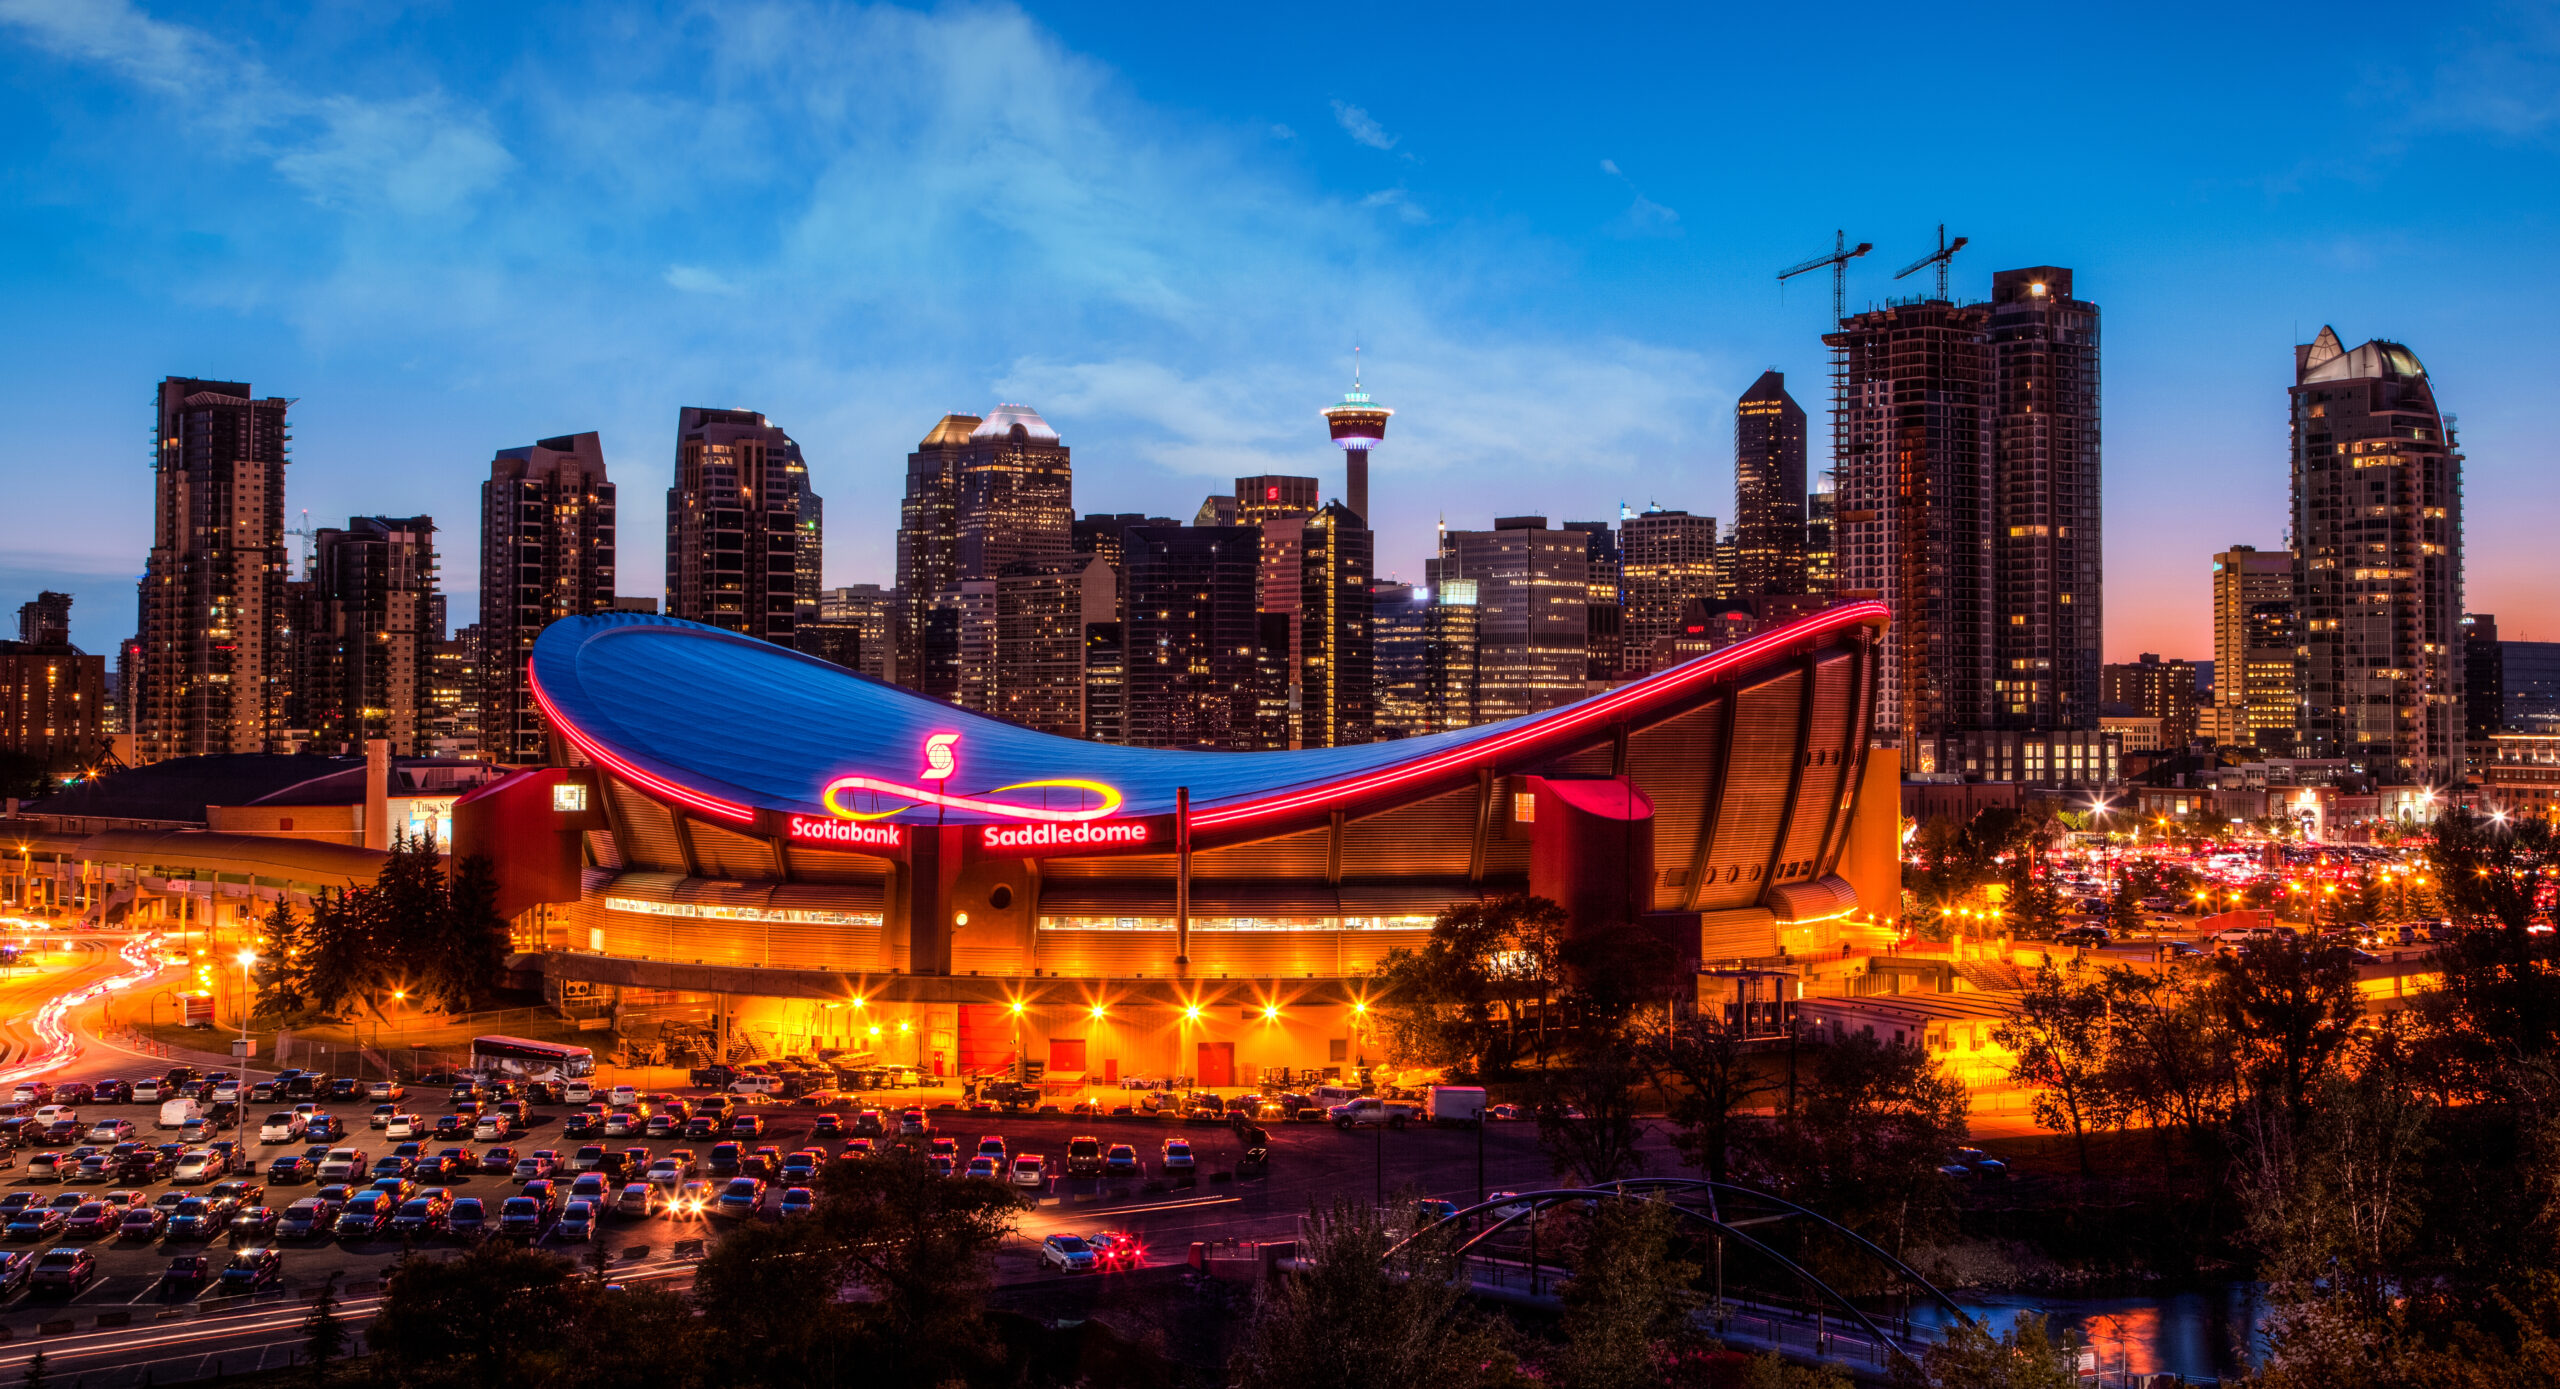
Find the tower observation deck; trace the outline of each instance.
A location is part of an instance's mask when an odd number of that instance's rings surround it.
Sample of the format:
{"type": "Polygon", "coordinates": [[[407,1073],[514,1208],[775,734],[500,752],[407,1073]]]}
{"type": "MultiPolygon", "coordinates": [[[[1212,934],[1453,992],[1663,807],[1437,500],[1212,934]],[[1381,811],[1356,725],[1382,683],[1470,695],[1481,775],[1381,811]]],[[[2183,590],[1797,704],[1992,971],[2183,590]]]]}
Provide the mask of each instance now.
{"type": "Polygon", "coordinates": [[[1340,402],[1323,410],[1333,441],[1344,451],[1346,459],[1346,506],[1360,518],[1362,525],[1375,530],[1369,509],[1368,460],[1370,451],[1382,443],[1386,425],[1394,411],[1378,404],[1361,389],[1356,365],[1354,387],[1340,402]]]}

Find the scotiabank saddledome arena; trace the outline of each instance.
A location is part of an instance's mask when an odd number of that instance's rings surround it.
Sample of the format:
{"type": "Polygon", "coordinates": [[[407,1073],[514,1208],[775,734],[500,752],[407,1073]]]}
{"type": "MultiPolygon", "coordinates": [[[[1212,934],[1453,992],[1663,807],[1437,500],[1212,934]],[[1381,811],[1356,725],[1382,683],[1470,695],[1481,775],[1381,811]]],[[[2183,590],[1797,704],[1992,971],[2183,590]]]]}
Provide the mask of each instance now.
{"type": "Polygon", "coordinates": [[[1366,1035],[1362,979],[1390,950],[1420,946],[1435,915],[1452,904],[1528,889],[1563,903],[1579,927],[1639,920],[1707,964],[1821,950],[1897,907],[1895,757],[1868,749],[1883,607],[1848,603],[1580,702],[1526,718],[1407,741],[1289,752],[1221,753],[1130,748],[1054,737],[967,713],[767,643],[680,621],[620,613],[557,622],[538,640],[531,667],[557,765],[519,771],[456,805],[456,849],[496,863],[504,911],[545,975],[643,1006],[715,997],[736,1026],[780,1049],[838,1048],[948,1076],[997,1071],[1021,1049],[1062,1087],[1146,1075],[1220,1086],[1382,1059],[1366,1035]]]}

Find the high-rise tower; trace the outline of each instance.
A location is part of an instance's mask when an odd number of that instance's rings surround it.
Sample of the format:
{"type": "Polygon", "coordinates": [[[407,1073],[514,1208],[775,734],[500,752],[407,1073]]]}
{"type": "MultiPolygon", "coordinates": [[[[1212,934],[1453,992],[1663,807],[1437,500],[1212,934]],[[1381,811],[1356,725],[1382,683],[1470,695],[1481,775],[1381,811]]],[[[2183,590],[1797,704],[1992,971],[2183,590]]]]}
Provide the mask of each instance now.
{"type": "Polygon", "coordinates": [[[2097,727],[2102,662],[2101,549],[2100,326],[2098,306],[2073,297],[2072,270],[2050,265],[1995,272],[1987,331],[1990,379],[1984,402],[1991,437],[1995,723],[2002,728],[2037,732],[2097,727]]]}
{"type": "Polygon", "coordinates": [[[1346,462],[1345,503],[1365,527],[1375,530],[1369,499],[1368,470],[1369,453],[1383,442],[1385,428],[1393,411],[1376,403],[1361,388],[1356,363],[1354,386],[1340,402],[1323,410],[1333,441],[1344,451],[1346,462]]]}
{"type": "Polygon", "coordinates": [[[2290,755],[2298,714],[2296,655],[2300,642],[2294,595],[2294,556],[2288,551],[2261,552],[2250,546],[2237,545],[2213,557],[2215,734],[2223,743],[2254,747],[2273,755],[2290,755]]]}
{"type": "Polygon", "coordinates": [[[536,636],[554,620],[614,610],[616,601],[616,486],[608,479],[598,433],[587,432],[544,439],[534,445],[497,451],[483,487],[480,559],[480,618],[472,652],[477,668],[479,713],[481,747],[498,762],[539,762],[545,757],[543,722],[531,696],[527,665],[536,636]]]}
{"type": "Polygon", "coordinates": [[[1737,401],[1735,418],[1736,508],[1732,534],[1734,567],[1728,578],[1736,597],[1806,593],[1806,519],[1807,416],[1785,389],[1783,373],[1770,369],[1737,401]]]}
{"type": "Polygon", "coordinates": [[[1372,536],[1355,513],[1336,502],[1303,523],[1296,649],[1299,663],[1295,681],[1301,690],[1300,741],[1306,748],[1366,744],[1375,738],[1375,637],[1372,586],[1372,536]]]}
{"type": "Polygon", "coordinates": [[[1684,611],[1692,599],[1713,601],[1717,586],[1717,521],[1711,517],[1693,516],[1684,510],[1653,507],[1640,514],[1622,517],[1619,530],[1624,614],[1624,667],[1638,673],[1653,669],[1657,643],[1680,627],[1684,611]]]}
{"type": "Polygon", "coordinates": [[[395,756],[426,756],[435,708],[433,662],[444,637],[432,517],[352,517],[345,528],[323,528],[315,533],[313,560],[299,588],[306,593],[296,638],[295,727],[311,732],[310,752],[361,754],[370,739],[387,739],[395,756]]]}
{"type": "Polygon", "coordinates": [[[2348,759],[2386,785],[2430,786],[2461,779],[2465,737],[2461,457],[2420,360],[2404,345],[2376,339],[2350,350],[2325,326],[2314,342],[2296,347],[2297,383],[2291,390],[2292,500],[2302,673],[2300,742],[2309,756],[2348,759]]]}
{"type": "MultiPolygon", "coordinates": [[[[688,407],[681,409],[674,482],[667,493],[666,610],[667,614],[788,645],[803,598],[804,576],[800,553],[803,497],[811,495],[799,447],[788,434],[753,411],[688,407]]],[[[807,604],[815,609],[818,575],[813,568],[805,574],[807,604]]]]}
{"type": "Polygon", "coordinates": [[[284,542],[284,496],[288,441],[286,398],[252,399],[249,384],[171,377],[160,383],[157,401],[155,535],[141,589],[142,678],[128,718],[142,762],[191,755],[265,751],[278,719],[276,680],[283,664],[287,551],[284,542]]]}
{"type": "Polygon", "coordinates": [[[911,454],[897,550],[901,613],[897,669],[899,681],[932,697],[990,709],[1001,702],[1002,672],[994,667],[992,584],[1012,566],[1026,561],[1062,558],[1074,552],[1070,450],[1033,408],[1008,403],[982,417],[947,415],[911,454]],[[986,641],[967,637],[983,629],[986,641]]]}
{"type": "Polygon", "coordinates": [[[1878,741],[1902,746],[1907,770],[1935,773],[1946,735],[1990,727],[1993,644],[1991,609],[1992,505],[1989,426],[1986,415],[1990,370],[1984,307],[1931,298],[1851,315],[1825,341],[1839,351],[1836,404],[1836,560],[1841,598],[1882,600],[1892,609],[1875,718],[1878,741]]]}

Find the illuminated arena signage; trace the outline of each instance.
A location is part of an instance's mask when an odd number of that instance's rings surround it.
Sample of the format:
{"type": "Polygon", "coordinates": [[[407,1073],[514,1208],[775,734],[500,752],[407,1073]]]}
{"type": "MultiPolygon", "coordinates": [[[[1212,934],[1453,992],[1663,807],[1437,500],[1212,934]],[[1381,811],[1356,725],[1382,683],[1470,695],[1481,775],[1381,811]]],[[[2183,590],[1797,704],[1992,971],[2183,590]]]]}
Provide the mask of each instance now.
{"type": "Polygon", "coordinates": [[[989,825],[980,827],[979,846],[988,851],[1028,855],[1067,854],[1143,846],[1149,842],[1152,828],[1142,819],[1065,824],[1047,823],[1021,826],[989,825]]]}
{"type": "Polygon", "coordinates": [[[843,849],[898,850],[906,846],[906,828],[896,825],[797,815],[791,815],[788,821],[787,832],[793,840],[843,849]]]}

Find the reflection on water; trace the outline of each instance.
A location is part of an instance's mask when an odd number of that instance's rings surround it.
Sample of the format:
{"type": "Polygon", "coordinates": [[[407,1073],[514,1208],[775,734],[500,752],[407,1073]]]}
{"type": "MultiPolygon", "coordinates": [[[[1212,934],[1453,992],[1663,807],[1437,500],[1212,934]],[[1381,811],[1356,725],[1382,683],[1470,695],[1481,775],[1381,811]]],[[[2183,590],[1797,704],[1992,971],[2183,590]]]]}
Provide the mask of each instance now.
{"type": "MultiPolygon", "coordinates": [[[[2097,1350],[2101,1368],[2136,1373],[2175,1373],[2194,1380],[2238,1375],[2250,1369],[2263,1349],[2259,1341],[2266,1310],[2255,1284],[2235,1283],[2216,1287],[2144,1296],[2106,1297],[2038,1297],[2030,1295],[1957,1294],[1956,1301],[1994,1327],[2005,1329],[2019,1312],[2044,1313],[2058,1340],[2069,1334],[2097,1350]]],[[[1943,1309],[1913,1310],[1914,1322],[1943,1322],[1943,1309]]]]}

